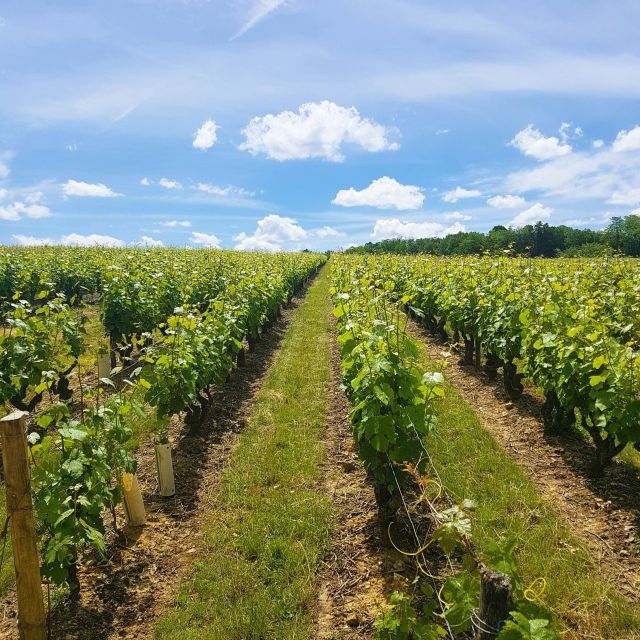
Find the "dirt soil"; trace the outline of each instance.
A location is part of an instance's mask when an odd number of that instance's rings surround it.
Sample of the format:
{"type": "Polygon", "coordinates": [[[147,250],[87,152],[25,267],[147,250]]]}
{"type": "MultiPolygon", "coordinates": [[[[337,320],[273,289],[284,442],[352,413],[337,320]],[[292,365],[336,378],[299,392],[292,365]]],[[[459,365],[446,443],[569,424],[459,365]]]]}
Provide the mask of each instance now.
{"type": "Polygon", "coordinates": [[[413,321],[410,330],[424,343],[426,354],[435,361],[447,361],[446,377],[458,390],[464,399],[476,412],[486,430],[502,445],[509,456],[523,467],[542,495],[550,503],[572,532],[590,548],[603,571],[615,577],[621,591],[634,602],[640,599],[640,473],[624,463],[615,462],[602,477],[594,477],[591,471],[593,448],[578,436],[552,436],[544,433],[542,419],[542,400],[530,386],[518,401],[511,402],[504,391],[501,379],[491,382],[485,374],[472,367],[459,364],[460,355],[436,340],[413,321]]]}
{"type": "Polygon", "coordinates": [[[368,481],[362,464],[357,455],[351,433],[349,415],[351,406],[340,386],[340,358],[335,338],[332,342],[328,421],[325,439],[326,449],[324,467],[325,489],[333,499],[336,511],[336,521],[330,549],[321,574],[316,635],[317,640],[351,640],[375,637],[374,621],[393,589],[406,590],[409,581],[415,574],[414,564],[385,544],[386,532],[379,524],[373,488],[368,481]]]}
{"type": "MultiPolygon", "coordinates": [[[[106,558],[93,554],[83,560],[79,570],[81,589],[80,602],[74,603],[65,600],[53,607],[51,619],[51,638],[75,640],[147,639],[152,637],[154,622],[172,602],[192,564],[201,541],[201,523],[218,490],[221,474],[225,468],[251,413],[255,399],[277,351],[279,344],[304,296],[303,292],[283,309],[282,315],[258,342],[254,351],[247,353],[245,365],[235,370],[228,381],[215,390],[207,418],[195,433],[190,433],[182,419],[173,418],[169,430],[177,491],[175,497],[163,498],[156,494],[156,476],[153,447],[149,439],[138,450],[138,475],[147,511],[147,525],[140,528],[124,527],[125,517],[121,506],[117,510],[118,530],[114,529],[108,517],[106,558]]],[[[0,620],[0,638],[17,638],[15,592],[10,592],[0,602],[4,614],[0,620]]]]}

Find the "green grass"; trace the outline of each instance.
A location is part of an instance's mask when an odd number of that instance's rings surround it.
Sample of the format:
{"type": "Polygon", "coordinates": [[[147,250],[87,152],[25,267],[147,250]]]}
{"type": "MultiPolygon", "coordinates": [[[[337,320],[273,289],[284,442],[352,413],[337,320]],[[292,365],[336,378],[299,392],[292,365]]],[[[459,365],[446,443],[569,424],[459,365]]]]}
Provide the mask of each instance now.
{"type": "Polygon", "coordinates": [[[330,326],[329,321],[328,271],[326,267],[308,292],[306,300],[295,315],[257,400],[248,424],[223,476],[220,494],[212,499],[211,510],[205,522],[205,544],[198,557],[192,574],[180,592],[177,604],[158,622],[155,638],[187,640],[300,640],[313,637],[313,612],[317,598],[315,574],[327,546],[332,522],[331,502],[318,485],[323,449],[322,441],[328,400],[330,326]]]}
{"type": "MultiPolygon", "coordinates": [[[[438,434],[430,440],[430,452],[446,487],[454,495],[475,500],[477,504],[473,520],[473,538],[481,550],[489,541],[514,535],[518,542],[517,551],[520,572],[526,584],[540,576],[546,578],[548,584],[544,597],[547,604],[569,629],[564,639],[592,638],[621,639],[640,638],[640,613],[629,604],[616,589],[614,584],[603,577],[593,555],[571,533],[521,469],[483,428],[477,415],[453,386],[446,383],[446,397],[438,403],[437,410],[439,417],[438,434]]],[[[429,370],[439,368],[434,362],[426,361],[429,370]]]]}
{"type": "MultiPolygon", "coordinates": [[[[14,583],[15,577],[13,562],[10,528],[7,528],[6,539],[0,539],[0,554],[4,545],[4,554],[0,568],[0,595],[4,595],[14,583]]],[[[6,500],[4,484],[0,484],[0,528],[5,525],[7,515],[6,508],[6,500]]]]}

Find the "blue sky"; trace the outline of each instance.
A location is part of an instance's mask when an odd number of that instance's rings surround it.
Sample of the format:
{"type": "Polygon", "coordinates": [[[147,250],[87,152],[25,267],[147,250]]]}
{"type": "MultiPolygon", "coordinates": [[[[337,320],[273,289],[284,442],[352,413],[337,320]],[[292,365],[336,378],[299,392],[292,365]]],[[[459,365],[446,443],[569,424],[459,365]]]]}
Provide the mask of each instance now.
{"type": "Polygon", "coordinates": [[[487,230],[497,223],[516,226],[539,220],[600,228],[614,215],[624,215],[640,208],[640,4],[636,1],[505,2],[380,0],[158,0],[67,1],[8,0],[0,4],[0,243],[128,244],[214,246],[254,249],[335,248],[393,236],[421,237],[459,230],[487,230]]]}

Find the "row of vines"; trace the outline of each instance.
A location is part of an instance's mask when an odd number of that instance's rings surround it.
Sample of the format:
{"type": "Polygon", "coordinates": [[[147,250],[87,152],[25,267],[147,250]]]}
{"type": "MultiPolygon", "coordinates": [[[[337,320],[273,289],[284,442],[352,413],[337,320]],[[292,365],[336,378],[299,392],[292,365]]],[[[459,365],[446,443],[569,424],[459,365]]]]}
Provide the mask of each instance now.
{"type": "Polygon", "coordinates": [[[136,499],[136,462],[131,440],[136,425],[144,420],[153,436],[158,466],[158,491],[167,497],[175,492],[167,428],[172,417],[184,413],[186,424],[195,429],[205,418],[213,386],[225,380],[235,366],[242,364],[245,346],[252,347],[260,332],[276,319],[280,309],[324,261],[324,256],[313,254],[244,254],[230,251],[184,250],[36,249],[4,249],[0,256],[2,331],[0,335],[0,399],[6,412],[16,409],[27,411],[33,499],[42,576],[49,582],[78,591],[77,563],[85,550],[105,551],[105,518],[125,496],[125,510],[131,518],[131,501],[136,499]],[[106,339],[101,346],[89,340],[86,327],[88,311],[98,312],[106,339]],[[94,375],[88,377],[80,362],[90,361],[94,375]]]}
{"type": "Polygon", "coordinates": [[[524,390],[523,380],[527,379],[544,393],[544,427],[551,433],[569,432],[577,426],[589,434],[594,444],[594,469],[599,472],[628,445],[640,448],[640,266],[636,260],[614,259],[598,261],[490,258],[438,259],[385,256],[375,263],[393,284],[394,289],[408,295],[429,330],[444,341],[463,344],[464,362],[482,367],[492,379],[502,373],[505,390],[512,399],[518,398],[524,390]]]}
{"type": "Polygon", "coordinates": [[[437,428],[433,402],[444,394],[440,372],[424,372],[416,344],[408,333],[406,309],[420,314],[418,293],[411,289],[411,276],[404,260],[341,256],[332,261],[332,289],[344,388],[353,408],[351,412],[352,429],[359,455],[373,484],[381,518],[388,528],[389,540],[400,552],[415,559],[417,574],[412,594],[394,593],[386,613],[376,621],[377,640],[460,638],[475,630],[483,637],[496,637],[500,640],[558,640],[561,636],[540,595],[539,585],[523,585],[516,567],[515,540],[498,542],[481,557],[472,540],[473,502],[466,500],[454,502],[447,494],[431,461],[428,450],[429,437],[437,428]],[[489,609],[482,606],[481,585],[495,573],[490,567],[509,577],[512,594],[504,617],[489,619],[489,609]],[[401,549],[395,542],[394,520],[409,520],[415,550],[401,549]]]}

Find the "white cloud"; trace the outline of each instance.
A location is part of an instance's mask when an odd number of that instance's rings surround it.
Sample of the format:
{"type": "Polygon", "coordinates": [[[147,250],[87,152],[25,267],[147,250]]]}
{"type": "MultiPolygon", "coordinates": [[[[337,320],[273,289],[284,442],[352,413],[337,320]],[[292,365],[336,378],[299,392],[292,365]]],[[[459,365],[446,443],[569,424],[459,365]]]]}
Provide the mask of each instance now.
{"type": "Polygon", "coordinates": [[[188,241],[193,244],[201,245],[205,247],[214,248],[220,248],[220,240],[216,235],[193,231],[188,241]]]}
{"type": "Polygon", "coordinates": [[[12,236],[12,237],[16,244],[23,246],[48,246],[54,244],[50,238],[46,238],[16,234],[12,236]]]}
{"type": "Polygon", "coordinates": [[[474,189],[471,190],[460,187],[456,187],[456,188],[443,194],[441,199],[445,202],[451,203],[455,203],[462,199],[467,199],[477,197],[481,195],[481,191],[474,189]]]}
{"type": "Polygon", "coordinates": [[[101,183],[94,183],[94,184],[81,181],[72,180],[68,180],[62,187],[64,194],[68,196],[95,197],[113,197],[123,195],[115,192],[105,185],[101,183]]]}
{"type": "Polygon", "coordinates": [[[517,228],[550,218],[553,209],[540,203],[536,203],[519,214],[511,221],[510,226],[517,228]]]}
{"type": "Polygon", "coordinates": [[[144,186],[149,186],[151,185],[151,181],[150,180],[148,177],[144,177],[140,180],[140,184],[144,186]]]}
{"type": "Polygon", "coordinates": [[[556,136],[546,137],[530,123],[526,128],[518,132],[508,144],[520,150],[524,155],[532,157],[540,161],[547,160],[571,153],[572,149],[571,145],[567,144],[562,144],[556,136]]]}
{"type": "Polygon", "coordinates": [[[607,199],[616,191],[625,191],[629,188],[640,187],[640,154],[617,153],[607,149],[575,153],[557,158],[530,169],[514,172],[506,176],[500,188],[507,192],[524,193],[535,191],[546,197],[563,197],[570,200],[581,200],[598,198],[607,199]]]}
{"type": "Polygon", "coordinates": [[[93,234],[83,235],[75,233],[72,233],[61,237],[60,245],[73,246],[91,246],[114,247],[122,247],[126,244],[118,239],[108,235],[93,234]]]}
{"type": "Polygon", "coordinates": [[[526,204],[525,198],[513,195],[499,195],[488,198],[486,201],[488,205],[494,208],[503,209],[514,208],[522,206],[526,204]]]}
{"type": "Polygon", "coordinates": [[[8,165],[0,160],[0,179],[8,177],[10,173],[10,169],[9,169],[8,165]]]}
{"type": "Polygon", "coordinates": [[[0,188],[0,201],[8,197],[8,192],[6,189],[2,188],[0,188]]]}
{"type": "Polygon", "coordinates": [[[159,185],[168,190],[180,190],[184,188],[181,183],[177,181],[165,178],[161,178],[158,182],[159,185]]]}
{"type": "Polygon", "coordinates": [[[635,206],[634,205],[640,204],[640,188],[628,188],[622,191],[615,191],[607,202],[611,204],[635,206]]]}
{"type": "Polygon", "coordinates": [[[583,218],[571,219],[564,222],[562,224],[573,227],[581,227],[592,226],[596,225],[601,226],[605,223],[605,219],[599,219],[595,217],[588,218],[583,218]]]}
{"type": "Polygon", "coordinates": [[[252,118],[242,132],[246,140],[238,147],[255,155],[262,153],[273,159],[281,161],[293,159],[322,158],[336,163],[345,160],[341,150],[343,144],[354,144],[369,152],[377,152],[385,150],[396,150],[400,145],[389,140],[390,130],[368,118],[362,118],[355,107],[346,108],[326,100],[318,103],[305,103],[299,107],[298,112],[289,111],[252,118]]]}
{"type": "Polygon", "coordinates": [[[40,198],[42,194],[38,194],[26,197],[24,201],[17,201],[5,206],[0,207],[0,219],[10,221],[18,221],[22,219],[22,214],[30,218],[41,218],[50,216],[51,212],[48,207],[40,204],[35,204],[40,198]]]}
{"type": "Polygon", "coordinates": [[[241,36],[250,30],[259,22],[265,18],[269,14],[284,4],[287,0],[254,0],[253,5],[249,13],[248,18],[240,29],[231,39],[231,41],[241,36]]]}
{"type": "Polygon", "coordinates": [[[66,149],[71,152],[74,152],[78,150],[78,145],[73,143],[65,145],[65,147],[66,149]]]}
{"type": "Polygon", "coordinates": [[[149,236],[143,235],[140,241],[133,244],[139,246],[152,248],[155,247],[162,247],[163,245],[162,240],[157,240],[149,236]]]}
{"type": "Polygon", "coordinates": [[[604,144],[604,140],[600,139],[595,139],[592,144],[593,148],[598,149],[603,147],[605,143],[604,144]]]}
{"type": "Polygon", "coordinates": [[[170,220],[159,223],[163,226],[171,228],[178,227],[178,226],[187,228],[191,226],[191,222],[187,220],[170,220]]]}
{"type": "Polygon", "coordinates": [[[297,224],[296,220],[287,217],[283,217],[276,214],[271,214],[258,221],[256,230],[251,236],[243,232],[236,236],[233,240],[237,243],[234,248],[238,250],[274,251],[280,251],[283,244],[293,242],[299,242],[308,238],[308,232],[297,224]]]}
{"type": "Polygon", "coordinates": [[[563,144],[565,144],[572,138],[578,138],[583,136],[583,131],[581,127],[576,127],[571,131],[572,124],[567,122],[563,122],[559,129],[559,133],[563,144]]]}
{"type": "Polygon", "coordinates": [[[340,237],[345,235],[341,232],[329,226],[325,226],[320,228],[313,231],[313,235],[323,239],[330,237],[340,237]]]}
{"type": "Polygon", "coordinates": [[[358,191],[353,188],[338,191],[331,203],[345,207],[364,206],[369,206],[381,209],[393,209],[402,210],[419,209],[424,201],[424,196],[420,187],[412,185],[405,185],[389,177],[385,176],[373,181],[366,189],[358,191]]]}
{"type": "Polygon", "coordinates": [[[448,227],[439,223],[433,222],[406,222],[394,218],[390,219],[380,219],[376,221],[371,236],[374,240],[381,240],[391,238],[412,238],[443,237],[447,235],[465,231],[465,227],[458,222],[448,227]]]}
{"type": "Polygon", "coordinates": [[[624,130],[619,131],[615,140],[612,146],[612,150],[615,152],[631,151],[640,149],[640,126],[635,126],[634,128],[628,131],[624,130]]]}
{"type": "Polygon", "coordinates": [[[449,221],[450,220],[468,221],[472,219],[472,216],[456,211],[457,212],[452,212],[444,215],[444,219],[449,221]]]}
{"type": "Polygon", "coordinates": [[[232,195],[246,196],[248,197],[256,195],[252,192],[248,191],[243,188],[230,185],[223,187],[208,183],[198,183],[194,188],[200,191],[214,195],[224,197],[232,195]]]}
{"type": "Polygon", "coordinates": [[[217,134],[216,132],[219,127],[213,120],[206,120],[196,132],[193,139],[192,146],[198,149],[206,150],[214,146],[217,141],[217,134]]]}
{"type": "Polygon", "coordinates": [[[19,213],[15,208],[14,204],[7,206],[0,206],[0,220],[11,221],[18,221],[22,218],[19,213]]]}

